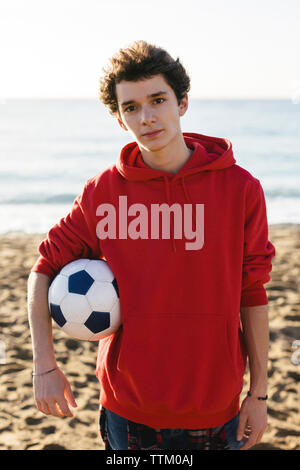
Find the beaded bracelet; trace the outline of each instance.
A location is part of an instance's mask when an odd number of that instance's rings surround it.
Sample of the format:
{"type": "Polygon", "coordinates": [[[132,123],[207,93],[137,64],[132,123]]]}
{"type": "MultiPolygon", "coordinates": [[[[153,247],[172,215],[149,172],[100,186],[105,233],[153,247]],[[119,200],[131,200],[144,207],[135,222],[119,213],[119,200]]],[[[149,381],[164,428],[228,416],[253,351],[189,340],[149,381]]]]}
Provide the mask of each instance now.
{"type": "Polygon", "coordinates": [[[40,373],[38,373],[32,372],[32,376],[38,376],[45,375],[57,369],[58,369],[59,366],[56,367],[50,370],[40,373]]]}
{"type": "MultiPolygon", "coordinates": [[[[263,397],[260,396],[256,397],[258,400],[266,400],[268,399],[268,395],[266,395],[263,397]]],[[[248,390],[247,395],[247,396],[251,397],[252,395],[248,390]]]]}

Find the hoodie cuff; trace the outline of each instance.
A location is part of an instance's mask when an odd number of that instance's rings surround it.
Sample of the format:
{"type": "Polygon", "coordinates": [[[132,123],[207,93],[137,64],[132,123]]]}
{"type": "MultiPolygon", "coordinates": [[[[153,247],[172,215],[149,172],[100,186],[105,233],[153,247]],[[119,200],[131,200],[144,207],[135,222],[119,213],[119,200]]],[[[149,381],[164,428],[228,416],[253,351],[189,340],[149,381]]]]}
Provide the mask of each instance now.
{"type": "Polygon", "coordinates": [[[39,257],[36,262],[31,269],[30,273],[31,272],[37,272],[46,275],[52,279],[54,278],[56,273],[54,271],[47,261],[43,256],[39,256],[39,257]]]}
{"type": "Polygon", "coordinates": [[[246,292],[242,293],[240,306],[243,307],[251,306],[264,305],[268,304],[268,299],[266,290],[262,284],[261,286],[249,291],[244,291],[246,292]]]}

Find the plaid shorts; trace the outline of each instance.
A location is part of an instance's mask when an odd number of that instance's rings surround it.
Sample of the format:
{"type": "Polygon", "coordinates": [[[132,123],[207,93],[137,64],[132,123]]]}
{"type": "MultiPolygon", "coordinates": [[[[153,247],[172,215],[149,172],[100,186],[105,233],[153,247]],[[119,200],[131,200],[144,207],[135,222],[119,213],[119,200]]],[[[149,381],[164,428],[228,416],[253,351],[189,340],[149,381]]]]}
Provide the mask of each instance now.
{"type": "Polygon", "coordinates": [[[155,429],[142,424],[136,423],[121,417],[100,406],[99,427],[99,433],[105,445],[105,450],[160,450],[164,449],[173,450],[238,450],[243,442],[236,440],[236,434],[238,423],[238,415],[225,424],[217,427],[196,430],[186,429],[155,429]],[[116,435],[123,444],[118,444],[117,440],[113,441],[113,436],[111,435],[112,442],[109,441],[108,423],[107,414],[114,419],[118,428],[116,435]]]}

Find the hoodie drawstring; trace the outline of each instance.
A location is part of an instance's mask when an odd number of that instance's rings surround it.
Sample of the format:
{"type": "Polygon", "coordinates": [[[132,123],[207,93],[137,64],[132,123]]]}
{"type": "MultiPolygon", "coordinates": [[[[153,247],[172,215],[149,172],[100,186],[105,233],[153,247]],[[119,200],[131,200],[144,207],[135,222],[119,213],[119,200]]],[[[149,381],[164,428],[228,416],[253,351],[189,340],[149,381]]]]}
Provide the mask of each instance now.
{"type": "Polygon", "coordinates": [[[192,217],[194,221],[195,227],[196,228],[197,228],[196,221],[196,216],[194,207],[190,196],[188,192],[188,190],[185,184],[184,176],[182,176],[181,178],[182,188],[183,186],[183,191],[187,200],[192,206],[192,217]]]}
{"type": "MultiPolygon", "coordinates": [[[[191,198],[188,192],[188,190],[185,184],[184,174],[182,177],[181,175],[181,182],[185,198],[192,206],[192,217],[194,221],[195,227],[197,227],[196,224],[196,216],[191,198]]],[[[170,189],[169,180],[167,176],[164,176],[165,185],[167,201],[170,208],[171,202],[170,189]]],[[[174,229],[173,216],[172,218],[170,214],[171,224],[171,231],[170,236],[172,240],[172,243],[173,251],[176,252],[176,243],[174,237],[174,229]]]]}
{"type": "MultiPolygon", "coordinates": [[[[171,204],[170,191],[169,181],[167,176],[164,176],[165,185],[167,200],[169,206],[169,208],[171,204]]],[[[170,232],[170,236],[172,240],[172,243],[173,251],[176,252],[176,246],[174,238],[174,230],[173,219],[170,214],[171,225],[172,224],[170,232]]]]}

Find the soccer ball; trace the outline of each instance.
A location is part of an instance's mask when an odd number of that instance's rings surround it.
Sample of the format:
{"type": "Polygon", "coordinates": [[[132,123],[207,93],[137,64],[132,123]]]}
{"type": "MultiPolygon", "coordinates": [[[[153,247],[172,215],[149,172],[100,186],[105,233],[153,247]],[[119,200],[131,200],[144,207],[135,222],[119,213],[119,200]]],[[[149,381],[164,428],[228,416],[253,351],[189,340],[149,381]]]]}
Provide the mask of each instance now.
{"type": "Polygon", "coordinates": [[[78,259],[64,266],[51,283],[48,294],[49,309],[52,317],[61,329],[69,336],[73,338],[82,340],[95,341],[112,334],[118,330],[122,322],[121,317],[119,295],[117,283],[115,277],[106,261],[102,260],[78,259]]]}

